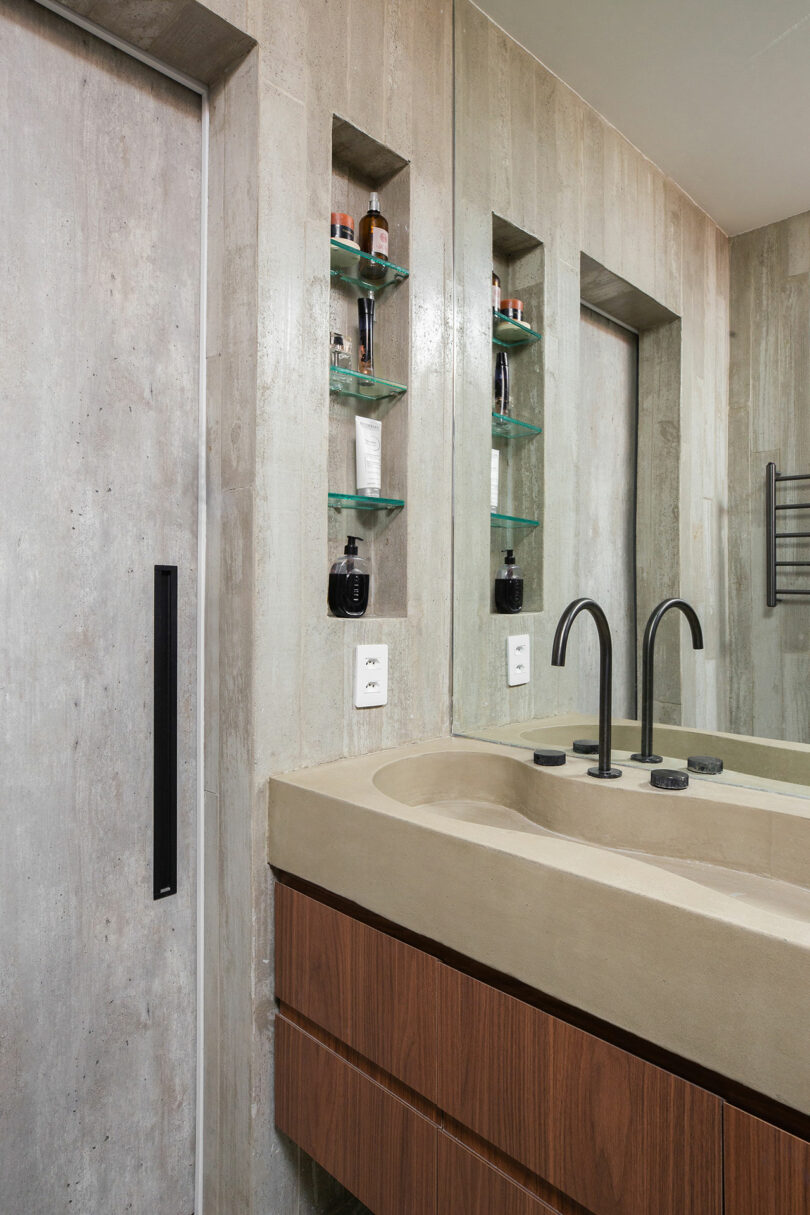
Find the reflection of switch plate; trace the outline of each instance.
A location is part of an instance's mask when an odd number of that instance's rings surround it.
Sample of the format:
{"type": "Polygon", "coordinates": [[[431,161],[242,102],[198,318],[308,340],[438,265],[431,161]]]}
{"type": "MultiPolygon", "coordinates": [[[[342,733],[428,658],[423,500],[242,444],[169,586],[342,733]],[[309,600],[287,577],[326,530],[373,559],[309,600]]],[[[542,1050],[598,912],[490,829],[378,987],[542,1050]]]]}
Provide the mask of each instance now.
{"type": "Polygon", "coordinates": [[[360,708],[386,705],[388,697],[388,645],[357,645],[355,649],[354,688],[354,706],[360,708]]]}
{"type": "Polygon", "coordinates": [[[530,638],[528,634],[507,637],[507,680],[509,686],[516,686],[528,683],[530,679],[530,638]]]}

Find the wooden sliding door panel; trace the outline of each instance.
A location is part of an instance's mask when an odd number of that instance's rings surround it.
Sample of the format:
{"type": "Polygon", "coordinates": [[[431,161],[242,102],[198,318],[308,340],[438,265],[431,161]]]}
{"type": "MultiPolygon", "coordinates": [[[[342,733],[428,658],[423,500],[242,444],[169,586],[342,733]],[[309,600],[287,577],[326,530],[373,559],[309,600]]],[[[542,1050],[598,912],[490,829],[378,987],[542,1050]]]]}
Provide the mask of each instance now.
{"type": "Polygon", "coordinates": [[[430,956],[282,884],[276,884],[276,995],[285,1003],[424,1096],[435,1099],[436,1058],[437,974],[439,964],[430,956]]]}
{"type": "Polygon", "coordinates": [[[276,1125],[376,1215],[436,1215],[436,1179],[437,1127],[330,1050],[280,1016],[276,1018],[275,1081],[276,1125]]]}
{"type": "Polygon", "coordinates": [[[807,1215],[810,1210],[810,1144],[733,1107],[726,1104],[724,1111],[725,1215],[807,1215]]]}
{"type": "Polygon", "coordinates": [[[554,1210],[500,1173],[449,1136],[441,1132],[438,1147],[438,1196],[437,1209],[440,1215],[559,1215],[554,1210]]]}
{"type": "Polygon", "coordinates": [[[713,1096],[609,1044],[444,966],[439,978],[439,1104],[446,1112],[597,1215],[715,1215],[721,1210],[721,1103],[713,1096]]]}

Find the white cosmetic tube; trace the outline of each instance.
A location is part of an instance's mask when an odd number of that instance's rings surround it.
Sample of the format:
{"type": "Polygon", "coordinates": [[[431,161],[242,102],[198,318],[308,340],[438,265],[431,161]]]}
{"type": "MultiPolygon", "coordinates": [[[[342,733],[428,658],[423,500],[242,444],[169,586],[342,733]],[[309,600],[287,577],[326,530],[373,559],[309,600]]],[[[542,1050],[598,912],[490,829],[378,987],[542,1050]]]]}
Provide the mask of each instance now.
{"type": "Polygon", "coordinates": [[[491,452],[491,491],[490,504],[491,512],[498,512],[499,476],[499,451],[493,448],[491,452]]]}
{"type": "Polygon", "coordinates": [[[357,492],[358,496],[380,497],[381,487],[381,421],[358,416],[355,420],[356,434],[356,472],[357,492]]]}

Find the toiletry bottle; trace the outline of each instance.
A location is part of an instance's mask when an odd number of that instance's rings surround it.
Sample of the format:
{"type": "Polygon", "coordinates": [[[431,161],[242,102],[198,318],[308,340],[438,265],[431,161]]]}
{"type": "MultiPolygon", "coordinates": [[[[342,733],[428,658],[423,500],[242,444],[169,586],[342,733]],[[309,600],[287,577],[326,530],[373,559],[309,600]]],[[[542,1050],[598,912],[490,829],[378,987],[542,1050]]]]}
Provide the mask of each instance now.
{"type": "Polygon", "coordinates": [[[496,575],[494,587],[495,591],[495,605],[498,612],[508,614],[515,614],[521,612],[523,605],[523,588],[524,584],[522,569],[515,562],[514,554],[512,549],[505,550],[505,563],[499,569],[496,575]]]}
{"type": "Polygon", "coordinates": [[[358,370],[360,374],[374,377],[373,339],[374,333],[374,296],[358,298],[358,370]]]}
{"type": "MultiPolygon", "coordinates": [[[[379,195],[375,192],[370,195],[368,212],[360,221],[358,235],[361,252],[387,260],[389,256],[389,227],[387,221],[380,212],[379,195]]],[[[371,263],[364,262],[361,271],[362,276],[372,282],[384,279],[387,272],[385,267],[371,263]]]]}
{"type": "Polygon", "coordinates": [[[368,605],[370,577],[368,561],[358,556],[357,542],[363,538],[348,536],[348,542],[344,549],[344,557],[332,565],[329,576],[328,599],[329,608],[335,616],[343,618],[353,618],[363,616],[368,605]]]}
{"type": "Polygon", "coordinates": [[[499,312],[501,303],[501,280],[493,268],[492,275],[492,306],[493,312],[499,312]]]}
{"type": "Polygon", "coordinates": [[[490,496],[490,507],[491,513],[498,513],[499,488],[499,460],[500,454],[498,449],[492,447],[491,454],[491,473],[490,496]]]}
{"type": "Polygon", "coordinates": [[[506,416],[509,412],[510,397],[509,382],[509,367],[507,354],[503,351],[499,351],[496,358],[494,389],[494,412],[506,416]]]}

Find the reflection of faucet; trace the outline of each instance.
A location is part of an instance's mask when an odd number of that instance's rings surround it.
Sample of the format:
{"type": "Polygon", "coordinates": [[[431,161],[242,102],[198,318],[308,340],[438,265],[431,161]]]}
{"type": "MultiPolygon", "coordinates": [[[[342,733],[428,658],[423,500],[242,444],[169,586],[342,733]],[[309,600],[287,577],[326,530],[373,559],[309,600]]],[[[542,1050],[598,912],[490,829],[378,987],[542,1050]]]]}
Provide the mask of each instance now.
{"type": "Polygon", "coordinates": [[[685,616],[690,626],[694,649],[702,649],[704,644],[701,626],[695,611],[688,602],[679,598],[670,598],[661,602],[653,611],[647,623],[643,640],[641,750],[630,757],[634,760],[642,763],[655,764],[662,762],[662,757],[653,753],[653,720],[654,645],[658,626],[666,612],[672,608],[679,608],[685,616]]]}
{"type": "Polygon", "coordinates": [[[592,598],[581,598],[571,602],[560,617],[553,642],[552,665],[564,667],[568,635],[573,621],[582,610],[588,610],[593,617],[598,631],[600,650],[599,715],[599,766],[588,768],[588,775],[599,778],[616,778],[621,776],[621,770],[611,767],[611,706],[612,684],[612,643],[608,621],[602,608],[592,598]]]}

